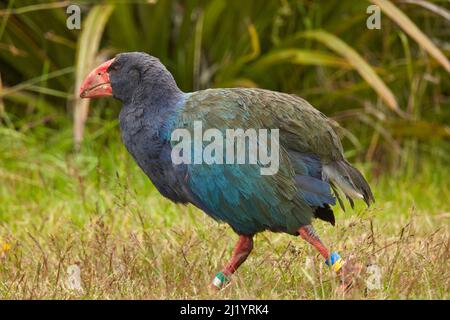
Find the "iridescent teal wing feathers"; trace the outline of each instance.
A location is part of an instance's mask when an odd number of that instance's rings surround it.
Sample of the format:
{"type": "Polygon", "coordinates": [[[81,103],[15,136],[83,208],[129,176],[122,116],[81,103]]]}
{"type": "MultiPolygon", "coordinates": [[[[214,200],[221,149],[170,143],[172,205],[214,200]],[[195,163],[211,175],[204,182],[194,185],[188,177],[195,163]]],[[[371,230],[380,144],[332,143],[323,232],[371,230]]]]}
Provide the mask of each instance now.
{"type": "MultiPolygon", "coordinates": [[[[214,128],[224,133],[228,129],[280,129],[280,155],[278,172],[273,175],[260,175],[261,164],[189,164],[187,178],[190,189],[206,212],[216,219],[228,222],[240,234],[251,234],[264,230],[281,231],[296,234],[299,227],[311,223],[316,208],[335,203],[329,184],[321,179],[322,159],[328,161],[342,157],[342,149],[338,139],[322,114],[308,105],[304,100],[290,95],[255,89],[217,89],[203,91],[192,94],[187,98],[184,107],[177,120],[176,128],[185,128],[194,135],[194,121],[201,121],[203,130],[214,128]],[[316,125],[324,125],[319,130],[316,125]]],[[[209,143],[204,143],[202,149],[209,143]]]]}

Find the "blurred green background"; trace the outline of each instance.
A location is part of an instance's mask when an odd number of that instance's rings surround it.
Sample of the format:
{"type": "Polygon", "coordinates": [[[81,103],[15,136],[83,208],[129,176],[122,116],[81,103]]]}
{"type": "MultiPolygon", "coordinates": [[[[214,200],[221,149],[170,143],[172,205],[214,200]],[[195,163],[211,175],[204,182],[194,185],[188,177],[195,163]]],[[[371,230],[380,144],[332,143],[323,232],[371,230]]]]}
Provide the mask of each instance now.
{"type": "Polygon", "coordinates": [[[450,112],[450,66],[448,59],[450,52],[450,14],[448,1],[396,1],[374,0],[316,1],[260,0],[230,1],[223,0],[97,1],[62,1],[35,3],[31,1],[17,0],[0,3],[0,71],[2,82],[0,97],[1,126],[25,134],[37,134],[41,142],[58,130],[74,130],[75,145],[94,132],[108,143],[107,130],[97,131],[102,127],[117,129],[115,121],[120,105],[111,99],[91,102],[89,113],[87,103],[76,98],[77,87],[90,68],[118,52],[129,51],[145,51],[161,59],[174,75],[181,89],[190,91],[213,87],[258,87],[298,94],[341,125],[344,144],[350,159],[369,164],[375,176],[384,171],[415,174],[424,161],[449,162],[450,112]],[[81,30],[69,30],[65,24],[69,16],[65,9],[71,4],[77,4],[81,10],[81,30]],[[367,29],[366,22],[371,15],[366,9],[375,3],[381,10],[381,29],[367,29]],[[88,134],[83,133],[86,117],[88,134]]]}

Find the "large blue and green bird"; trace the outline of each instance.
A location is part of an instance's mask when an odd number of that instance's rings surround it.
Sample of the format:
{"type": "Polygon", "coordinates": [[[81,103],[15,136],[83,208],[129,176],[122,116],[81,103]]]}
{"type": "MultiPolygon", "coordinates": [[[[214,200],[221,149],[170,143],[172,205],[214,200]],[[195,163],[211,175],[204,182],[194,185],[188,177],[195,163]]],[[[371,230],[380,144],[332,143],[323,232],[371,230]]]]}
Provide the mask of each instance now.
{"type": "MultiPolygon", "coordinates": [[[[342,277],[343,285],[348,286],[351,267],[335,252],[331,253],[322,242],[312,226],[312,221],[316,218],[335,224],[335,219],[331,206],[336,205],[336,199],[344,206],[339,194],[344,194],[353,207],[353,199],[363,199],[369,206],[374,200],[370,187],[360,172],[347,162],[343,154],[343,148],[330,120],[306,101],[298,96],[261,89],[233,88],[225,89],[211,89],[188,93],[181,92],[172,75],[158,59],[145,53],[131,52],[121,54],[95,68],[86,78],[80,89],[82,98],[91,98],[111,95],[124,103],[119,118],[123,142],[131,155],[163,196],[177,203],[191,203],[216,220],[229,224],[239,237],[230,260],[213,280],[213,287],[221,288],[229,281],[231,276],[249,255],[253,247],[253,235],[263,231],[281,232],[300,236],[317,248],[327,264],[342,277]],[[174,163],[172,152],[177,142],[172,139],[174,133],[178,128],[195,136],[195,123],[201,123],[202,130],[214,129],[225,136],[226,131],[231,129],[278,130],[279,165],[276,173],[263,175],[261,171],[265,164],[246,161],[239,163],[231,161],[200,163],[192,162],[174,163]]],[[[208,142],[202,142],[200,147],[201,152],[207,147],[208,142]]],[[[262,146],[264,141],[258,140],[258,146],[262,146]]]]}

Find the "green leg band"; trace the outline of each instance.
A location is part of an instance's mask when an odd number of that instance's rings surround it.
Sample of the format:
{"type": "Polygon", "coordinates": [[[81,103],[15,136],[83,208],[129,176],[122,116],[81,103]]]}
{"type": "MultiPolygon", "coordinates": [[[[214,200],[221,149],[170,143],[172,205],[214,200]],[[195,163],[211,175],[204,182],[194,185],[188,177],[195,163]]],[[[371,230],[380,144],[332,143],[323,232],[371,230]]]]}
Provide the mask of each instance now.
{"type": "Polygon", "coordinates": [[[213,285],[218,288],[221,289],[225,284],[229,282],[229,280],[225,275],[223,272],[218,272],[220,273],[217,273],[213,281],[213,285]]]}

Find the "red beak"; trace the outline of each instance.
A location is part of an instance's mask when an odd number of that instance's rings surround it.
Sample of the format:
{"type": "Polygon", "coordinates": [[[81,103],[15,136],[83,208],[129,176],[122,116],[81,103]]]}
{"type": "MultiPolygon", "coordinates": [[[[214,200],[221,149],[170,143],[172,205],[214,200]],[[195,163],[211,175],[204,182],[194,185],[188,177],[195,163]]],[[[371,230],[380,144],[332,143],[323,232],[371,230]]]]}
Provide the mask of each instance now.
{"type": "Polygon", "coordinates": [[[83,82],[80,88],[80,98],[92,98],[112,95],[112,89],[110,83],[110,79],[107,70],[114,60],[114,58],[103,63],[96,68],[90,72],[83,82]]]}

